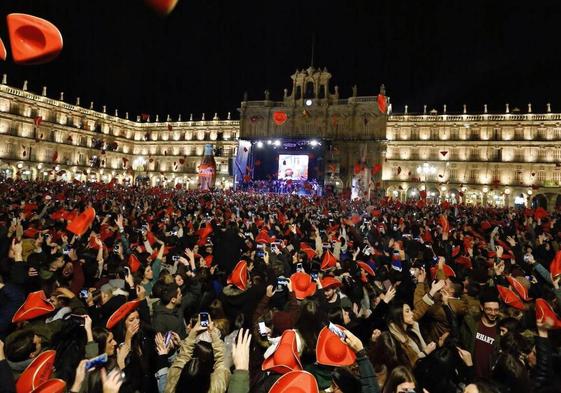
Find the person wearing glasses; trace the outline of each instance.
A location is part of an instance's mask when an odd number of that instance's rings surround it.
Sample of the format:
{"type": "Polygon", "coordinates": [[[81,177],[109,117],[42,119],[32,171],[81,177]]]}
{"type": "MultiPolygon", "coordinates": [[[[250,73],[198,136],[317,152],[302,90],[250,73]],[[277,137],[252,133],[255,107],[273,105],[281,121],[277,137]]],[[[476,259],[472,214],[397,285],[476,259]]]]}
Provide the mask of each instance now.
{"type": "Polygon", "coordinates": [[[492,360],[499,347],[499,341],[500,337],[498,324],[499,312],[499,303],[497,291],[493,288],[483,289],[480,299],[481,316],[478,320],[467,314],[460,329],[460,335],[463,347],[471,353],[473,358],[475,377],[485,378],[490,377],[492,360]]]}

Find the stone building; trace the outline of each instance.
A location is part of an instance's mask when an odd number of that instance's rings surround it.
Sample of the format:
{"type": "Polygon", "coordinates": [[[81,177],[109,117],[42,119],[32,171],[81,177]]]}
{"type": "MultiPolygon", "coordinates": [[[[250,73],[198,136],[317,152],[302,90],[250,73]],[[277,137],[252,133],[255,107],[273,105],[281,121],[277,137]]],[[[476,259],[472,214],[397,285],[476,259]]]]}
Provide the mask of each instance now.
{"type": "Polygon", "coordinates": [[[353,181],[356,180],[355,165],[361,163],[360,169],[365,173],[363,185],[376,184],[381,188],[381,172],[370,176],[370,169],[376,164],[381,163],[385,145],[386,115],[380,111],[376,103],[377,97],[358,97],[356,85],[351,97],[343,99],[340,95],[338,86],[330,86],[332,75],[325,69],[310,67],[305,70],[298,70],[291,76],[292,84],[290,91],[285,89],[282,101],[273,101],[268,91],[264,93],[265,99],[261,101],[250,101],[246,99],[241,103],[240,140],[247,141],[253,146],[262,140],[317,140],[327,145],[323,165],[322,183],[340,190],[354,187],[353,181]]]}
{"type": "Polygon", "coordinates": [[[0,90],[0,176],[50,180],[89,180],[109,182],[113,179],[122,182],[142,181],[146,184],[159,185],[173,185],[180,183],[192,188],[197,186],[197,169],[203,155],[205,144],[213,144],[216,156],[218,188],[230,188],[234,184],[229,173],[229,166],[236,153],[239,128],[239,122],[232,120],[219,120],[215,113],[214,119],[194,121],[192,117],[187,121],[155,118],[151,120],[148,115],[138,116],[135,122],[126,113],[123,119],[116,110],[113,115],[108,114],[105,107],[100,111],[93,110],[93,102],[86,108],[81,106],[78,97],[74,105],[65,102],[62,92],[59,100],[48,98],[45,87],[41,95],[31,93],[27,89],[27,82],[19,89],[8,86],[4,75],[0,90]]]}
{"type": "Polygon", "coordinates": [[[387,148],[383,176],[387,194],[402,200],[419,198],[420,193],[425,190],[428,200],[441,200],[498,206],[539,205],[551,209],[561,203],[561,114],[553,114],[549,103],[544,114],[533,113],[530,103],[525,114],[515,108],[511,111],[507,103],[504,113],[498,114],[488,113],[486,104],[478,114],[468,113],[466,106],[461,114],[447,114],[445,105],[441,114],[434,110],[420,114],[408,114],[406,107],[404,113],[389,115],[387,123],[387,148]]]}

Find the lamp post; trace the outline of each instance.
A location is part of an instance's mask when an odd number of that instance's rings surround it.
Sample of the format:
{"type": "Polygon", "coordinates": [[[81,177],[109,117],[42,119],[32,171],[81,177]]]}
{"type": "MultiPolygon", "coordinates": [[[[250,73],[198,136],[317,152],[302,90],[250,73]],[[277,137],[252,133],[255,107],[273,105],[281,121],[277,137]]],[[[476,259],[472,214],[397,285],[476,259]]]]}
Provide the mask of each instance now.
{"type": "Polygon", "coordinates": [[[425,192],[426,192],[428,197],[427,177],[428,175],[432,175],[436,173],[436,168],[428,163],[423,163],[423,165],[417,167],[417,173],[423,175],[423,180],[425,188],[425,192]]]}

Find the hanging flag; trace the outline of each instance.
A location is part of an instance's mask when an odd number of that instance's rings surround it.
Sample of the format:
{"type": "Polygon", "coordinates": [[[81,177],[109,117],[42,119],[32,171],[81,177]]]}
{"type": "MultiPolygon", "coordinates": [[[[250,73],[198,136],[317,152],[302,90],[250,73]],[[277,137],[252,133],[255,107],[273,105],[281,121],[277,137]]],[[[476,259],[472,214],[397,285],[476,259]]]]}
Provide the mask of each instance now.
{"type": "Polygon", "coordinates": [[[377,100],[378,108],[380,112],[385,114],[387,111],[387,100],[384,94],[382,92],[378,95],[377,100]]]}
{"type": "Polygon", "coordinates": [[[52,162],[56,162],[58,158],[58,151],[55,151],[52,157],[52,162]]]}
{"type": "Polygon", "coordinates": [[[42,116],[35,116],[34,119],[34,125],[35,127],[39,127],[41,125],[42,121],[42,116]]]}
{"type": "Polygon", "coordinates": [[[382,165],[380,164],[375,164],[372,169],[372,175],[376,175],[378,173],[382,170],[382,165]]]}

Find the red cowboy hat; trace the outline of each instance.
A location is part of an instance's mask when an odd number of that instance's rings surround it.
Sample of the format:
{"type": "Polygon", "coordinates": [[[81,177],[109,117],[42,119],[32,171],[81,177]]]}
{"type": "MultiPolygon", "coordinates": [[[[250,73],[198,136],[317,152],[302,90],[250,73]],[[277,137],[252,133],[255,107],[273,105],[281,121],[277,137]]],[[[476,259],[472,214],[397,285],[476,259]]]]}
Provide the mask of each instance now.
{"type": "Polygon", "coordinates": [[[258,234],[255,239],[256,243],[264,244],[268,244],[271,243],[272,240],[270,236],[268,235],[267,230],[263,229],[258,234]]]}
{"type": "Polygon", "coordinates": [[[452,257],[456,257],[460,252],[461,248],[460,246],[456,246],[452,248],[452,252],[451,253],[452,257]]]}
{"type": "Polygon", "coordinates": [[[317,254],[314,249],[309,246],[308,244],[304,243],[300,243],[300,251],[305,252],[309,260],[317,256],[317,254]]]}
{"type": "Polygon", "coordinates": [[[337,262],[337,261],[334,255],[328,250],[326,250],[323,256],[321,264],[321,269],[324,270],[335,267],[337,262]]]}
{"type": "Polygon", "coordinates": [[[311,276],[306,273],[302,272],[297,272],[292,274],[290,278],[295,296],[298,300],[302,300],[316,293],[317,287],[315,283],[312,280],[311,276]]]}
{"type": "Polygon", "coordinates": [[[470,257],[464,256],[460,256],[455,259],[456,264],[463,266],[470,269],[472,268],[472,262],[470,257]]]}
{"type": "MultiPolygon", "coordinates": [[[[445,275],[446,278],[451,277],[455,277],[456,275],[454,270],[448,265],[444,264],[443,267],[443,271],[445,275]]],[[[434,265],[436,266],[431,267],[431,275],[434,281],[438,271],[438,265],[434,265]]]]}
{"type": "Polygon", "coordinates": [[[29,65],[46,63],[56,58],[63,48],[63,39],[59,29],[52,23],[44,19],[31,15],[19,13],[12,13],[7,16],[7,23],[8,27],[13,59],[16,64],[25,64],[29,65]]]}
{"type": "Polygon", "coordinates": [[[499,296],[506,305],[524,311],[524,304],[521,300],[515,293],[515,292],[508,288],[497,284],[497,289],[499,293],[499,296]]]}
{"type": "Polygon", "coordinates": [[[36,356],[19,377],[16,383],[16,389],[17,393],[29,393],[51,378],[54,370],[53,369],[56,355],[56,351],[52,350],[47,350],[36,356]]]}
{"type": "Polygon", "coordinates": [[[302,365],[299,357],[297,345],[296,331],[291,329],[284,331],[273,354],[263,361],[262,366],[262,371],[270,370],[280,374],[284,374],[296,370],[302,370],[302,365]]]}
{"type": "Polygon", "coordinates": [[[546,300],[539,298],[536,301],[536,320],[542,323],[547,322],[547,319],[550,319],[553,325],[552,329],[561,329],[561,320],[556,314],[546,300]]]}
{"type": "Polygon", "coordinates": [[[232,272],[228,278],[227,283],[232,284],[244,292],[247,288],[248,276],[247,262],[241,259],[237,264],[232,272]]]}
{"type": "Polygon", "coordinates": [[[66,393],[66,382],[60,379],[52,379],[45,382],[40,385],[34,390],[30,393],[66,393]]]}
{"type": "Polygon", "coordinates": [[[200,229],[199,234],[199,238],[198,245],[203,247],[205,243],[207,238],[213,231],[212,225],[210,223],[206,223],[204,227],[200,229]]]}
{"type": "Polygon", "coordinates": [[[508,276],[507,279],[510,285],[516,292],[524,301],[530,301],[531,299],[528,293],[528,289],[519,281],[515,278],[511,276],[508,276]]]}
{"type": "Polygon", "coordinates": [[[43,290],[29,293],[25,301],[19,308],[14,315],[12,319],[12,323],[16,323],[29,320],[51,313],[55,308],[52,304],[47,301],[46,296],[43,290]]]}
{"type": "Polygon", "coordinates": [[[550,265],[550,272],[552,276],[553,280],[554,279],[561,275],[561,250],[557,251],[553,260],[550,265]]]}
{"type": "Polygon", "coordinates": [[[285,374],[272,385],[268,393],[319,393],[319,388],[316,379],[311,373],[304,371],[292,371],[285,374]]]}
{"type": "Polygon", "coordinates": [[[130,254],[129,258],[128,259],[128,264],[131,271],[131,273],[136,273],[134,272],[138,271],[142,264],[141,263],[138,258],[134,254],[130,254]]]}
{"type": "Polygon", "coordinates": [[[81,214],[76,217],[69,223],[67,225],[66,229],[71,232],[79,236],[83,235],[87,230],[94,220],[96,215],[95,209],[89,207],[84,210],[81,214]]]}
{"type": "Polygon", "coordinates": [[[138,308],[141,302],[141,301],[137,300],[133,300],[125,303],[118,308],[108,319],[106,324],[106,328],[110,330],[112,329],[122,320],[129,314],[138,308]]]}
{"type": "Polygon", "coordinates": [[[368,274],[372,276],[374,276],[376,275],[374,271],[371,266],[364,262],[360,261],[358,261],[357,264],[359,267],[359,268],[363,270],[368,274]]]}
{"type": "MultiPolygon", "coordinates": [[[[316,346],[316,359],[318,363],[323,365],[340,367],[345,366],[349,366],[355,363],[356,359],[356,353],[336,335],[330,331],[328,327],[324,327],[319,334],[316,346]]],[[[344,331],[343,327],[335,325],[344,331]]]]}
{"type": "Polygon", "coordinates": [[[341,281],[340,281],[334,277],[330,276],[327,276],[320,280],[323,289],[332,288],[337,288],[341,286],[342,285],[341,281]]]}

